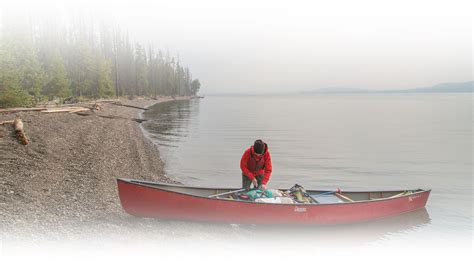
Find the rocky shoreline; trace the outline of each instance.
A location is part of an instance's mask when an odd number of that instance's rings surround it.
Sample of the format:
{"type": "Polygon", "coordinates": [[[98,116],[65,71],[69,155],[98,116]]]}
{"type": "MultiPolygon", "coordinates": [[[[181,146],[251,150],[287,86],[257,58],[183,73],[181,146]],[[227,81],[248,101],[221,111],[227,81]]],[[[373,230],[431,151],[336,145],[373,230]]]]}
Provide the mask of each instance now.
{"type": "MultiPolygon", "coordinates": [[[[22,145],[14,138],[12,125],[0,125],[0,205],[2,232],[4,238],[16,238],[24,236],[29,239],[37,237],[78,236],[84,231],[94,234],[108,228],[113,231],[136,226],[137,220],[125,213],[120,206],[115,179],[119,177],[165,182],[175,182],[165,176],[158,148],[146,138],[137,122],[123,119],[109,119],[93,115],[89,116],[81,116],[71,113],[20,112],[18,113],[0,114],[0,121],[10,120],[19,115],[24,122],[26,134],[30,139],[29,145],[22,145]],[[91,224],[96,229],[91,231],[91,224]]],[[[107,103],[99,113],[103,115],[112,115],[130,118],[138,118],[140,110],[107,103]]],[[[168,98],[160,98],[156,100],[139,100],[125,101],[122,103],[143,107],[174,99],[168,98]]],[[[142,223],[156,222],[143,219],[142,223]]]]}

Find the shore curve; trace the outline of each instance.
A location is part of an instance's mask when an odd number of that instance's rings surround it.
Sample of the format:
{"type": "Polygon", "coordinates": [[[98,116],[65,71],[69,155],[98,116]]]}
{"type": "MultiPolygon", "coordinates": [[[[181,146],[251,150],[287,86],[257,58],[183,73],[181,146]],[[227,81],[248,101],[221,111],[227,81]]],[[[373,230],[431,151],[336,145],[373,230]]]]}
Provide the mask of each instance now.
{"type": "MultiPolygon", "coordinates": [[[[166,176],[158,148],[145,134],[139,123],[128,119],[108,119],[94,115],[84,116],[68,113],[60,113],[20,112],[21,113],[0,114],[0,121],[9,120],[19,116],[24,120],[26,134],[30,139],[30,145],[20,145],[15,138],[11,125],[0,125],[0,207],[3,236],[27,236],[55,234],[65,235],[89,224],[115,228],[130,219],[121,208],[116,186],[116,178],[120,177],[172,183],[176,182],[166,176]]],[[[99,114],[119,116],[129,118],[137,118],[140,114],[140,110],[111,104],[106,104],[99,114]]],[[[163,97],[156,100],[147,99],[124,101],[122,103],[143,107],[174,99],[163,97]]]]}

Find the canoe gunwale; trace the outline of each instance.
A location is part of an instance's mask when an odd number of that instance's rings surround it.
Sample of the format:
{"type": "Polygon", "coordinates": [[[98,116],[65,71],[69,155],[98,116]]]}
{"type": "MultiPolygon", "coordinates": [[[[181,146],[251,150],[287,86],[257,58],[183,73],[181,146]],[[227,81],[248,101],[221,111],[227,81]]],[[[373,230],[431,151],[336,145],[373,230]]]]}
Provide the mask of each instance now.
{"type": "MultiPolygon", "coordinates": [[[[174,184],[169,184],[158,182],[154,182],[121,178],[117,178],[117,182],[122,182],[135,185],[143,186],[149,188],[167,192],[168,193],[173,193],[201,199],[235,202],[250,204],[273,205],[301,206],[310,207],[308,206],[336,205],[355,204],[377,202],[394,200],[408,197],[420,194],[426,193],[430,194],[431,189],[426,190],[418,188],[419,189],[397,190],[388,190],[366,191],[342,191],[349,193],[370,193],[408,191],[408,190],[417,191],[410,194],[395,197],[391,198],[390,197],[365,200],[351,202],[333,203],[303,204],[305,203],[294,203],[290,204],[286,203],[270,203],[250,201],[246,201],[238,199],[216,198],[211,198],[204,196],[195,195],[187,193],[169,190],[164,189],[156,186],[175,187],[179,188],[200,189],[223,190],[231,190],[229,191],[240,189],[238,188],[218,188],[200,187],[186,186],[174,184]]],[[[324,190],[321,191],[308,190],[314,192],[328,192],[324,190]]]]}

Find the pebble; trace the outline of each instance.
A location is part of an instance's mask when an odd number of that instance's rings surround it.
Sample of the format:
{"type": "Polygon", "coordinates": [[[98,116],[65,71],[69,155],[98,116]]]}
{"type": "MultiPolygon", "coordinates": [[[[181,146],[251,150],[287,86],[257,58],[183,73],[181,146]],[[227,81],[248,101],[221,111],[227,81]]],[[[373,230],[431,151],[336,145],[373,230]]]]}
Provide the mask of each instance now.
{"type": "MultiPolygon", "coordinates": [[[[118,177],[142,179],[165,182],[169,179],[164,177],[163,163],[160,159],[158,148],[143,135],[138,123],[125,123],[121,120],[107,119],[92,116],[86,118],[66,113],[44,114],[33,112],[24,112],[13,114],[0,114],[0,120],[9,120],[20,114],[25,122],[26,133],[32,141],[25,147],[18,144],[11,136],[6,136],[5,140],[10,140],[7,145],[1,145],[0,153],[8,155],[10,159],[3,165],[0,174],[0,190],[13,194],[20,192],[21,197],[9,197],[7,204],[2,204],[2,233],[28,231],[27,227],[37,228],[39,236],[46,229],[63,233],[74,232],[86,221],[94,221],[96,226],[117,227],[126,231],[130,231],[130,222],[122,220],[130,218],[123,210],[118,199],[115,179],[118,177]],[[22,221],[23,227],[19,228],[16,221],[22,221]],[[74,196],[67,196],[71,191],[74,196]]],[[[137,109],[106,105],[101,114],[112,114],[125,117],[138,117],[137,109]]],[[[142,106],[153,104],[151,100],[128,102],[133,105],[142,106]]]]}

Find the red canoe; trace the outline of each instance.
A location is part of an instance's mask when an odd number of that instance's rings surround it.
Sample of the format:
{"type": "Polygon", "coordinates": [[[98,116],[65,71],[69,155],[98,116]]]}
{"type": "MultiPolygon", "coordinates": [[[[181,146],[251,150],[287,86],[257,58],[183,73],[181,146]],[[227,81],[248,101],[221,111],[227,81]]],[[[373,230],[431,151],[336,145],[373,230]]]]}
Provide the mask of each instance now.
{"type": "MultiPolygon", "coordinates": [[[[431,191],[419,189],[411,190],[356,192],[345,191],[338,193],[331,193],[334,199],[336,194],[338,199],[334,202],[305,204],[301,203],[285,204],[279,203],[264,203],[231,199],[226,196],[219,197],[210,197],[210,196],[236,190],[231,189],[201,188],[125,179],[117,179],[119,196],[122,206],[126,212],[132,215],[142,217],[151,217],[178,220],[206,221],[245,224],[334,224],[360,222],[392,216],[416,210],[424,207],[431,191]]],[[[306,190],[309,195],[326,195],[327,191],[306,190]]]]}

